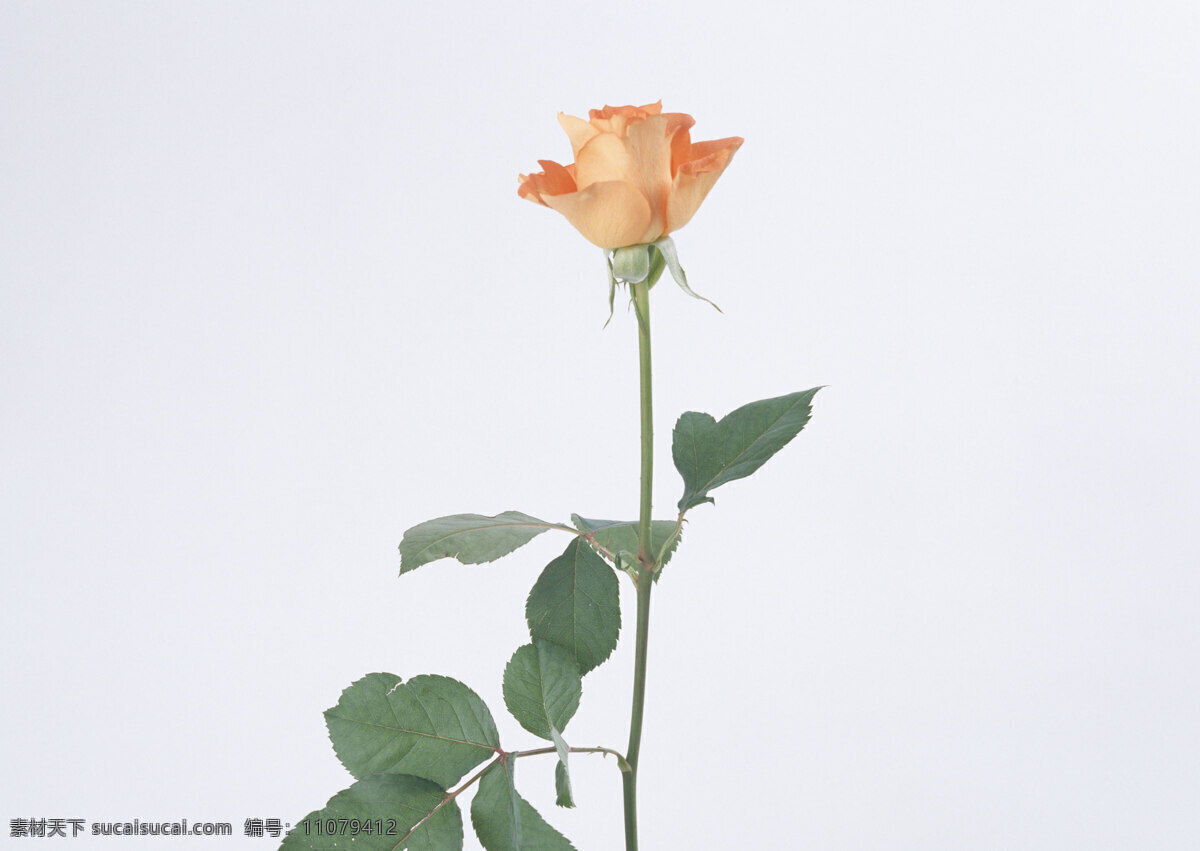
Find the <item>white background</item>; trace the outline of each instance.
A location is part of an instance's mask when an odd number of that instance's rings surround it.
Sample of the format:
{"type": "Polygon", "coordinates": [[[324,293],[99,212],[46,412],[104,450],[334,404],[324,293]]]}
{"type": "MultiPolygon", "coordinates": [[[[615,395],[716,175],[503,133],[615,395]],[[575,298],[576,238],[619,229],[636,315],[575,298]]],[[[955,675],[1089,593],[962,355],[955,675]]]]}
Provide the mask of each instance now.
{"type": "MultiPolygon", "coordinates": [[[[571,155],[555,113],[656,100],[696,116],[695,140],[741,135],[747,142],[677,244],[694,287],[723,306],[724,316],[665,282],[654,291],[658,514],[668,518],[681,490],[668,453],[673,419],[824,383],[810,428],[760,472],[697,510],[656,598],[641,790],[644,849],[1184,849],[1200,844],[1200,449],[1200,287],[1200,8],[1194,2],[556,3],[3,3],[0,7],[0,555],[3,571],[2,841],[13,817],[232,821],[237,839],[77,841],[79,846],[274,847],[239,835],[246,817],[298,819],[351,782],[330,749],[321,715],[348,683],[370,671],[451,674],[489,702],[507,748],[535,745],[504,712],[499,675],[525,634],[522,601],[543,565],[567,543],[548,535],[494,566],[435,563],[399,580],[396,546],[405,528],[441,514],[517,509],[551,519],[634,516],[637,492],[636,323],[621,306],[607,331],[603,258],[556,214],[516,198],[516,174],[571,155]]],[[[553,808],[550,760],[522,763],[524,791],[584,851],[620,848],[620,778],[612,760],[576,759],[577,811],[553,808]]],[[[632,630],[609,663],[590,676],[569,740],[625,748],[632,630]]]]}

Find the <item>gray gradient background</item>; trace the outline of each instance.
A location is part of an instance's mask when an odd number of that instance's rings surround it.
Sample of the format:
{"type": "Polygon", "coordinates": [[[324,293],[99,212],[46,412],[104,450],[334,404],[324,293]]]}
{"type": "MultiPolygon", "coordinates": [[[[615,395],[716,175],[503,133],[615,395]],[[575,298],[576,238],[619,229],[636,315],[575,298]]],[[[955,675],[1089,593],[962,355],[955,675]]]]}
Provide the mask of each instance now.
{"type": "MultiPolygon", "coordinates": [[[[621,309],[607,330],[602,256],[555,214],[516,198],[516,176],[541,158],[570,159],[555,112],[657,99],[696,116],[695,139],[743,135],[747,144],[677,243],[694,286],[723,306],[723,316],[666,284],[655,290],[659,515],[669,516],[679,489],[666,438],[682,410],[723,413],[746,401],[825,383],[810,429],[758,474],[698,510],[656,599],[643,781],[643,847],[664,849],[1189,849],[1200,843],[1199,485],[1200,8],[1193,2],[485,4],[3,3],[0,8],[0,561],[4,567],[2,819],[25,817],[167,820],[297,819],[350,782],[327,743],[321,715],[350,681],[372,670],[455,675],[488,700],[510,748],[533,742],[503,714],[499,674],[525,635],[521,603],[540,569],[566,542],[546,537],[495,566],[432,565],[398,580],[396,546],[405,527],[445,513],[518,509],[549,518],[632,516],[637,506],[635,322],[621,309]]],[[[554,810],[550,760],[522,765],[523,789],[583,851],[619,848],[619,775],[611,760],[576,759],[577,811],[554,810]]],[[[633,637],[627,633],[612,661],[588,678],[571,742],[624,746],[633,637]]],[[[274,847],[271,840],[171,841],[178,848],[274,847]]],[[[77,847],[152,844],[88,838],[77,847]]]]}

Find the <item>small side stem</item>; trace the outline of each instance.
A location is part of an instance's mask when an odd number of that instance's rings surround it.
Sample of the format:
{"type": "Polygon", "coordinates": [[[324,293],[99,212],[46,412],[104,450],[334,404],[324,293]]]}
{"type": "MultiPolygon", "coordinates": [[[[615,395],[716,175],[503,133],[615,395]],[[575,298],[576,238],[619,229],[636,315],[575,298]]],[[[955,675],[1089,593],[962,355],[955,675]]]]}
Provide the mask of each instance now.
{"type": "MultiPolygon", "coordinates": [[[[615,750],[603,747],[568,747],[568,753],[596,753],[614,756],[617,761],[618,768],[623,772],[628,772],[629,768],[626,758],[622,754],[615,750]]],[[[553,746],[541,748],[510,752],[507,757],[514,759],[538,755],[557,754],[557,748],[553,746]]]]}
{"type": "MultiPolygon", "coordinates": [[[[488,769],[501,760],[548,754],[557,754],[557,747],[546,747],[535,749],[500,753],[470,778],[461,784],[458,788],[448,791],[443,799],[402,837],[399,844],[403,844],[410,837],[442,808],[479,780],[488,769]]],[[[615,756],[623,777],[629,773],[629,766],[624,756],[613,749],[602,747],[571,747],[567,750],[572,753],[596,753],[615,756]]]]}
{"type": "Polygon", "coordinates": [[[655,560],[651,553],[650,535],[652,504],[653,450],[652,384],[649,289],[645,283],[631,285],[638,323],[641,448],[640,508],[638,534],[637,618],[633,694],[630,725],[630,738],[626,753],[629,770],[623,774],[626,851],[637,851],[637,775],[643,724],[647,667],[650,606],[655,560]]]}
{"type": "Polygon", "coordinates": [[[465,790],[477,782],[489,768],[502,758],[499,754],[495,759],[491,760],[473,776],[463,783],[456,789],[449,791],[443,799],[408,831],[399,841],[395,847],[399,847],[442,808],[452,801],[465,790]]]}

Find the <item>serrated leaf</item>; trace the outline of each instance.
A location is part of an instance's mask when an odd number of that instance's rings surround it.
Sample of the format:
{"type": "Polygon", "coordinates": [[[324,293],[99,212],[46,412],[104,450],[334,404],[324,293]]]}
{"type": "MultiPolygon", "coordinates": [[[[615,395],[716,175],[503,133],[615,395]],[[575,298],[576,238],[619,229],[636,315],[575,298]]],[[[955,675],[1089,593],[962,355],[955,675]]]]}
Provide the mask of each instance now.
{"type": "Polygon", "coordinates": [[[708,492],[724,484],[750,475],[799,433],[810,418],[812,399],[820,387],[779,397],[754,402],[737,409],[718,421],[708,414],[689,412],[680,417],[674,429],[672,451],[674,462],[684,481],[684,493],[678,504],[680,512],[705,502],[713,502],[708,492]]]}
{"type": "Polygon", "coordinates": [[[569,651],[560,645],[544,640],[540,640],[522,647],[514,653],[505,669],[503,681],[503,694],[507,708],[522,727],[534,735],[549,740],[553,738],[552,731],[564,729],[578,708],[581,695],[581,679],[578,665],[569,651]]]}
{"type": "Polygon", "coordinates": [[[510,760],[506,763],[498,761],[483,774],[471,805],[471,820],[480,842],[487,851],[575,851],[574,846],[560,833],[546,822],[534,808],[515,791],[512,772],[516,761],[510,760]]]}
{"type": "Polygon", "coordinates": [[[492,716],[483,701],[467,686],[449,677],[420,675],[404,683],[395,674],[370,673],[344,690],[338,703],[324,714],[336,755],[353,776],[360,779],[380,772],[416,775],[447,788],[459,780],[467,771],[499,752],[499,738],[492,716]]]}
{"type": "Polygon", "coordinates": [[[578,538],[574,538],[562,555],[550,562],[539,577],[527,599],[526,616],[532,638],[546,640],[566,648],[578,664],[582,676],[606,660],[616,646],[620,628],[619,589],[616,575],[606,562],[578,538]]]}
{"type": "Polygon", "coordinates": [[[556,794],[556,805],[565,808],[571,808],[575,806],[569,773],[569,747],[559,731],[552,727],[550,732],[555,746],[558,758],[555,772],[556,794]]]}
{"type": "Polygon", "coordinates": [[[431,781],[409,775],[378,774],[357,782],[330,799],[325,808],[311,813],[293,827],[280,846],[281,851],[329,851],[352,848],[368,851],[458,851],[463,848],[463,825],[461,812],[455,800],[445,801],[447,792],[431,781]],[[379,821],[383,830],[340,833],[326,830],[326,820],[333,820],[340,829],[341,820],[356,820],[362,825],[379,821]]]}
{"type": "Polygon", "coordinates": [[[454,558],[464,564],[478,564],[493,561],[512,552],[549,529],[571,529],[515,511],[507,511],[492,517],[475,514],[461,514],[442,517],[419,524],[406,531],[399,547],[401,562],[401,575],[427,563],[446,557],[454,558]]]}
{"type": "MultiPolygon", "coordinates": [[[[638,523],[634,521],[614,521],[583,518],[577,514],[571,514],[572,522],[575,528],[593,538],[598,546],[612,553],[628,552],[636,553],[638,546],[638,523]]],[[[651,521],[651,557],[657,557],[663,546],[670,539],[677,525],[675,521],[651,521]]],[[[670,561],[681,540],[680,534],[674,538],[664,555],[660,568],[670,561]]]]}

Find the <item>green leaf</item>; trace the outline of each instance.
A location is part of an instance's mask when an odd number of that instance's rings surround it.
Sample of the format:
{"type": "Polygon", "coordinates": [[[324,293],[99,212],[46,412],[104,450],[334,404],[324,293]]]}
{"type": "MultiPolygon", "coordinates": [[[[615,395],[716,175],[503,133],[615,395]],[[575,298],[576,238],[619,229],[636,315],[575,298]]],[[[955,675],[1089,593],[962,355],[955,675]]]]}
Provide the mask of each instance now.
{"type": "Polygon", "coordinates": [[[504,671],[503,692],[506,706],[522,727],[534,735],[548,740],[553,738],[552,731],[564,729],[578,708],[581,695],[581,679],[578,666],[574,658],[566,648],[542,639],[517,649],[504,671]]]}
{"type": "Polygon", "coordinates": [[[483,701],[465,685],[448,677],[429,675],[416,676],[404,684],[395,674],[373,672],[345,689],[337,705],[324,713],[336,755],[353,776],[361,778],[381,772],[416,775],[448,788],[479,763],[496,755],[499,749],[498,733],[491,715],[483,701]]]}
{"type": "Polygon", "coordinates": [[[506,763],[499,761],[487,769],[481,779],[471,807],[471,820],[480,841],[486,851],[575,851],[574,846],[560,833],[548,824],[535,809],[516,792],[512,772],[516,761],[510,760],[506,763]]]}
{"type": "Polygon", "coordinates": [[[675,465],[684,480],[684,493],[678,504],[681,512],[705,502],[714,502],[708,493],[723,484],[750,475],[799,433],[810,418],[812,399],[820,387],[779,397],[754,402],[734,410],[718,422],[708,414],[689,412],[680,417],[674,429],[672,450],[675,465]]]}
{"type": "Polygon", "coordinates": [[[378,774],[357,782],[331,798],[324,809],[311,813],[293,827],[281,844],[281,851],[328,851],[351,848],[367,851],[460,851],[463,846],[463,824],[461,812],[455,800],[446,801],[447,791],[430,781],[409,775],[378,774]],[[357,832],[339,832],[346,820],[357,820],[363,829],[357,832]],[[335,830],[326,830],[330,819],[335,830]],[[374,830],[377,820],[382,830],[374,830]]]}
{"type": "Polygon", "coordinates": [[[575,806],[569,773],[569,747],[558,730],[552,727],[551,735],[555,745],[559,762],[556,765],[555,777],[557,798],[555,805],[566,808],[571,808],[575,806]]]}
{"type": "Polygon", "coordinates": [[[546,566],[531,591],[526,603],[526,617],[533,640],[543,639],[564,647],[571,653],[578,665],[581,674],[585,674],[606,660],[616,646],[620,627],[619,590],[616,575],[606,562],[577,537],[567,547],[563,554],[546,566]]]}
{"type": "MultiPolygon", "coordinates": [[[[638,524],[635,520],[627,522],[590,519],[584,518],[577,514],[571,514],[572,524],[580,531],[592,538],[598,546],[611,553],[616,554],[623,551],[636,553],[638,546],[638,524]]],[[[651,521],[651,555],[657,557],[665,543],[670,541],[670,546],[664,554],[660,568],[670,561],[681,540],[681,534],[670,540],[677,526],[676,521],[651,521]]]]}
{"type": "Polygon", "coordinates": [[[406,531],[399,547],[401,559],[401,575],[427,563],[446,557],[454,558],[464,564],[477,564],[493,561],[512,552],[548,529],[572,530],[567,527],[547,522],[516,511],[507,511],[492,517],[474,514],[462,514],[443,517],[421,523],[406,531]]]}

